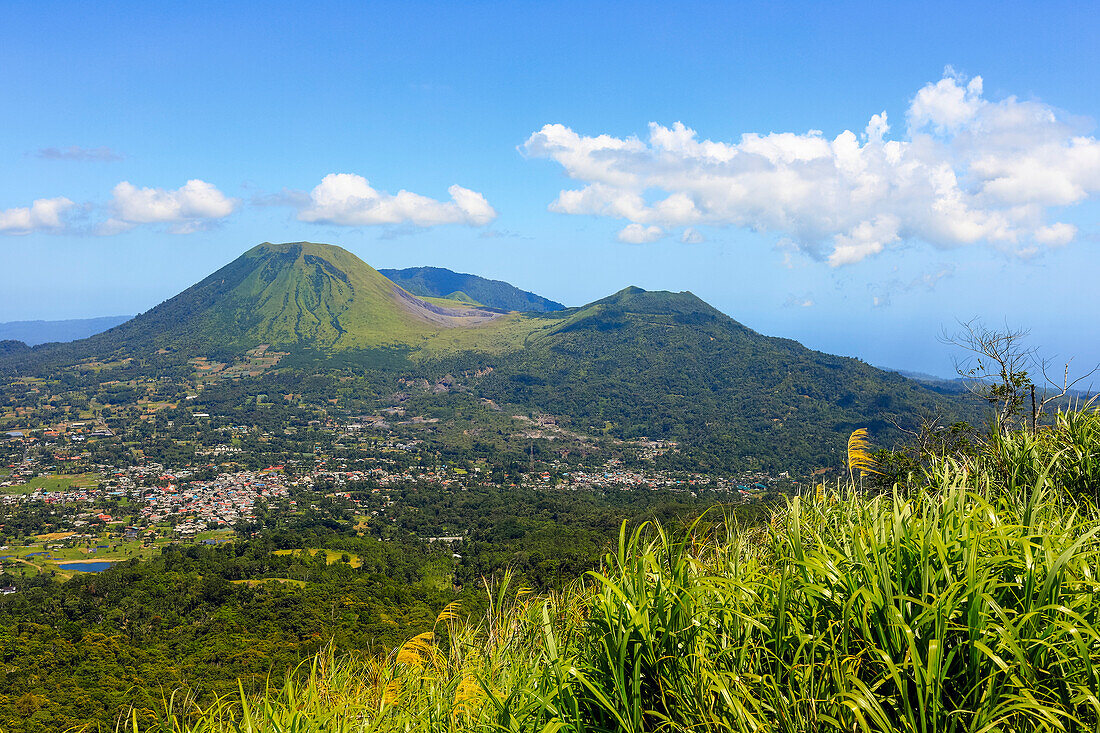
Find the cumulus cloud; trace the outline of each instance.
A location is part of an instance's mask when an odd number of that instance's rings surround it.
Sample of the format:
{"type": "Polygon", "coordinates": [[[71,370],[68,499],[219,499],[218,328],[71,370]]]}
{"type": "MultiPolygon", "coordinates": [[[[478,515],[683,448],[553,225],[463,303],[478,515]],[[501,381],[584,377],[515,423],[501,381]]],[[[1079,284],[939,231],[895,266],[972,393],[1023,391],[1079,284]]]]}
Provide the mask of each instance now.
{"type": "Polygon", "coordinates": [[[1049,226],[1042,227],[1036,230],[1034,237],[1037,243],[1051,247],[1055,247],[1067,244],[1073,240],[1077,233],[1077,228],[1071,224],[1063,223],[1056,223],[1049,226]]]}
{"type": "Polygon", "coordinates": [[[212,184],[194,178],[180,188],[173,190],[158,188],[139,188],[124,180],[114,187],[110,207],[113,215],[101,228],[101,233],[109,234],[128,230],[139,224],[167,223],[172,225],[171,230],[175,233],[188,233],[203,229],[212,223],[233,213],[239,204],[238,200],[226,196],[212,184]]]}
{"type": "Polygon", "coordinates": [[[909,113],[910,125],[917,129],[925,125],[932,125],[939,132],[959,129],[972,121],[982,107],[984,100],[982,99],[983,81],[981,77],[975,77],[964,84],[965,80],[948,67],[945,71],[944,78],[934,84],[930,83],[919,90],[910,104],[909,113]]]}
{"type": "Polygon", "coordinates": [[[744,133],[734,142],[700,140],[695,131],[678,122],[669,127],[651,122],[647,138],[582,135],[561,124],[548,124],[530,136],[521,149],[527,156],[554,160],[581,186],[561,191],[549,208],[555,212],[609,217],[628,222],[618,238],[654,227],[664,230],[705,224],[743,227],[780,234],[802,253],[836,266],[849,265],[907,242],[924,242],[943,249],[984,242],[1017,253],[1067,244],[1077,233],[1070,224],[1047,221],[1050,209],[1079,203],[1100,193],[1100,142],[1050,105],[1009,97],[995,102],[984,97],[982,77],[964,78],[949,68],[943,78],[920,89],[909,102],[903,134],[892,138],[886,111],[873,115],[859,136],[848,129],[830,139],[817,129],[802,133],[744,133]]]}
{"type": "Polygon", "coordinates": [[[51,147],[41,148],[36,151],[36,157],[46,160],[64,161],[101,162],[110,162],[122,160],[123,156],[110,148],[105,146],[90,148],[73,145],[63,148],[51,147]]]}
{"type": "Polygon", "coordinates": [[[497,213],[482,194],[456,185],[449,187],[450,201],[441,201],[403,190],[393,195],[373,188],[365,178],[354,174],[335,173],[325,176],[309,195],[309,200],[299,211],[297,217],[300,221],[350,226],[389,224],[411,224],[422,228],[444,224],[487,225],[496,218],[497,213]]]}
{"type": "Polygon", "coordinates": [[[65,196],[46,199],[35,199],[30,206],[0,210],[0,234],[22,235],[41,231],[59,233],[66,229],[65,215],[76,205],[65,196]]]}
{"type": "Polygon", "coordinates": [[[857,262],[870,255],[880,253],[886,245],[898,241],[899,237],[898,231],[899,223],[897,217],[890,215],[879,215],[872,221],[859,222],[848,234],[838,234],[834,236],[834,249],[828,258],[829,263],[834,266],[857,262]]]}
{"type": "Polygon", "coordinates": [[[664,230],[657,226],[645,226],[635,223],[628,225],[619,232],[617,237],[620,242],[631,244],[641,244],[653,242],[658,240],[665,236],[664,230]]]}

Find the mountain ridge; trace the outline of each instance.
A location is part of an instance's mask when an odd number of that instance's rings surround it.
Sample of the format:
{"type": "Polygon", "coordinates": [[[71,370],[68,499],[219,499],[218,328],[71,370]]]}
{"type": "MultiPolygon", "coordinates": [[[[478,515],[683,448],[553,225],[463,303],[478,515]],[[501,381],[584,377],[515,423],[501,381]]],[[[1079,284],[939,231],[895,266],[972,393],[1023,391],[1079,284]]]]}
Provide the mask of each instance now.
{"type": "Polygon", "coordinates": [[[288,355],[277,370],[314,374],[350,369],[369,376],[380,399],[398,379],[454,382],[453,375],[465,374],[461,389],[478,398],[526,412],[557,415],[582,432],[632,439],[646,437],[682,441],[686,448],[663,459],[679,468],[753,465],[782,468],[795,452],[821,465],[836,465],[849,432],[867,426],[876,440],[891,441],[895,423],[915,428],[921,414],[966,415],[957,397],[855,359],[816,352],[795,341],[759,334],[689,292],[648,291],[632,286],[583,306],[545,312],[507,313],[455,300],[416,297],[343,248],[313,243],[263,244],[251,249],[186,290],[124,324],[82,341],[23,349],[14,344],[0,360],[0,369],[9,374],[130,358],[143,370],[188,373],[196,356],[239,364],[247,351],[266,344],[288,355]]]}
{"type": "Polygon", "coordinates": [[[120,324],[132,318],[128,315],[118,315],[87,318],[48,320],[43,319],[0,322],[0,340],[18,340],[30,346],[53,342],[66,342],[86,338],[120,324]]]}
{"type": "Polygon", "coordinates": [[[475,303],[508,311],[539,312],[562,310],[566,306],[531,292],[523,290],[503,281],[490,279],[466,273],[460,273],[444,268],[423,266],[400,269],[380,269],[379,272],[414,295],[425,297],[441,297],[462,300],[467,299],[475,303]]]}

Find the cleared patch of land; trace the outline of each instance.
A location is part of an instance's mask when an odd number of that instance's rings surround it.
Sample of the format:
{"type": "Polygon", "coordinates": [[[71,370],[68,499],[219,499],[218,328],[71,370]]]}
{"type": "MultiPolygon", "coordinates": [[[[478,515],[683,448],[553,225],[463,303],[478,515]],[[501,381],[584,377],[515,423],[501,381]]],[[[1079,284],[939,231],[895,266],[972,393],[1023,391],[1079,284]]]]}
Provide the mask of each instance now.
{"type": "Polygon", "coordinates": [[[241,585],[246,585],[250,587],[255,587],[263,585],[267,583],[278,583],[297,586],[298,587],[306,587],[306,581],[286,578],[264,578],[262,579],[251,579],[230,581],[231,583],[241,585]]]}
{"type": "Polygon", "coordinates": [[[35,477],[22,484],[13,484],[12,486],[0,487],[0,494],[29,494],[39,489],[47,491],[67,491],[73,489],[91,488],[99,483],[103,479],[100,474],[87,473],[70,475],[64,474],[35,477]]]}
{"type": "Polygon", "coordinates": [[[464,304],[459,301],[448,301],[436,298],[434,303],[414,296],[398,286],[394,286],[393,292],[402,308],[416,317],[429,323],[446,327],[464,327],[481,325],[497,318],[502,314],[493,311],[464,304]]]}
{"type": "Polygon", "coordinates": [[[327,563],[330,565],[341,561],[342,556],[346,554],[349,558],[349,564],[354,568],[359,568],[362,564],[362,559],[357,555],[337,550],[329,549],[309,548],[307,549],[287,549],[274,551],[274,554],[285,556],[300,552],[306,552],[311,556],[315,555],[319,552],[325,552],[327,563]]]}

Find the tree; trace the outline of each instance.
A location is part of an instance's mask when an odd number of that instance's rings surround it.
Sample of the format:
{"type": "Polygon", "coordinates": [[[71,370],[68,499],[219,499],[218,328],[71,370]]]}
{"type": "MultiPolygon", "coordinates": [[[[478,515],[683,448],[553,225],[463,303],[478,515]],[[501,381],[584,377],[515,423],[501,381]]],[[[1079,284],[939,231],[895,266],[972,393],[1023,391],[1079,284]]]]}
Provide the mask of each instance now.
{"type": "Polygon", "coordinates": [[[1006,328],[999,330],[986,326],[979,318],[966,322],[960,322],[961,330],[953,334],[944,333],[941,340],[945,343],[959,347],[971,353],[969,357],[955,362],[956,371],[961,376],[968,391],[989,403],[995,412],[998,429],[1003,432],[1009,431],[1021,417],[1025,417],[1032,431],[1038,429],[1046,406],[1066,396],[1070,390],[1100,369],[1099,365],[1070,381],[1070,363],[1065,363],[1060,382],[1050,378],[1051,361],[1040,356],[1037,348],[1025,345],[1029,330],[1006,328]],[[1044,383],[1037,392],[1037,386],[1032,376],[1033,372],[1041,375],[1044,383]],[[1025,414],[1025,406],[1029,401],[1030,407],[1025,414]]]}

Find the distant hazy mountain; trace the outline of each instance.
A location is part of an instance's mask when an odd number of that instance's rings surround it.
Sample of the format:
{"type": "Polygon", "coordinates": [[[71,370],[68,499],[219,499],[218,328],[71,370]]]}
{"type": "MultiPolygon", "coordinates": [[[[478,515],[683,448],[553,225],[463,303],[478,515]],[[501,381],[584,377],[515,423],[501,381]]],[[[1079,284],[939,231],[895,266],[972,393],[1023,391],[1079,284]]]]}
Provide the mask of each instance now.
{"type": "MultiPolygon", "coordinates": [[[[921,372],[883,367],[885,369],[902,375],[909,379],[923,383],[931,389],[945,393],[955,393],[962,394],[970,392],[970,387],[978,383],[973,380],[968,380],[961,377],[945,378],[921,372]]],[[[1100,392],[1091,382],[1080,388],[1068,389],[1065,402],[1054,403],[1058,406],[1062,406],[1066,403],[1075,400],[1087,400],[1099,394],[1100,392]]],[[[1061,389],[1055,384],[1045,384],[1041,381],[1036,384],[1036,390],[1039,395],[1056,393],[1061,389]]],[[[995,384],[996,380],[990,379],[986,384],[995,384]]]]}
{"type": "Polygon", "coordinates": [[[455,300],[471,302],[508,311],[547,312],[565,309],[562,304],[520,289],[503,281],[492,280],[470,274],[458,273],[444,268],[430,267],[416,267],[403,269],[383,269],[379,272],[412,294],[421,297],[442,297],[455,300]]]}
{"type": "Polygon", "coordinates": [[[87,319],[16,321],[0,323],[0,340],[19,340],[30,346],[50,342],[67,342],[85,338],[109,329],[130,319],[132,316],[107,316],[87,319]]]}
{"type": "Polygon", "coordinates": [[[887,367],[880,367],[886,370],[895,372],[914,380],[925,382],[939,382],[956,381],[956,378],[947,378],[923,372],[910,370],[887,367]]]}

